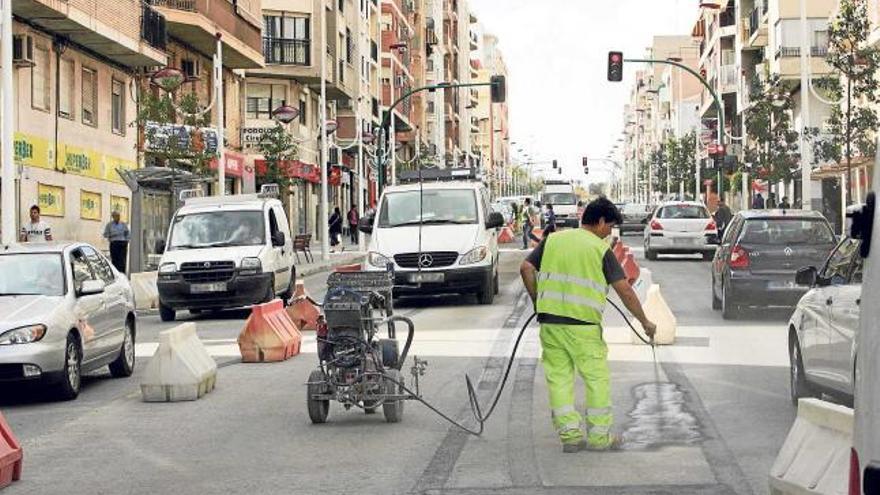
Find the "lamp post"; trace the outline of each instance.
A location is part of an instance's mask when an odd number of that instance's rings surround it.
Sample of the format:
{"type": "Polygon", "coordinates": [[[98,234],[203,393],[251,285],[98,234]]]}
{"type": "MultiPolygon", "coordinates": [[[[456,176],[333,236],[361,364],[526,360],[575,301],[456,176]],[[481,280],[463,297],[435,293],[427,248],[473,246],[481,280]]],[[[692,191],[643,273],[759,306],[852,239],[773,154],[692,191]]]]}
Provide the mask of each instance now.
{"type": "MultiPolygon", "coordinates": [[[[391,155],[390,172],[392,185],[396,185],[397,176],[396,171],[397,160],[396,155],[396,118],[393,112],[393,108],[389,109],[391,122],[390,133],[390,147],[392,151],[391,155]]],[[[390,101],[395,102],[395,87],[397,78],[395,72],[395,61],[393,53],[389,60],[391,72],[390,89],[390,101]]],[[[393,52],[402,53],[407,50],[407,44],[402,42],[390,44],[390,48],[393,52]]]]}
{"type": "Polygon", "coordinates": [[[321,187],[320,224],[322,252],[322,261],[330,261],[329,252],[330,248],[329,239],[328,185],[327,164],[328,160],[327,119],[326,111],[327,101],[327,72],[326,68],[327,38],[326,9],[322,1],[320,9],[320,22],[321,40],[320,51],[321,55],[320,66],[321,77],[320,86],[321,151],[320,156],[321,187]]]}
{"type": "Polygon", "coordinates": [[[15,165],[13,148],[14,144],[13,68],[12,45],[12,0],[4,0],[2,6],[2,22],[0,22],[0,44],[2,48],[2,73],[0,80],[2,84],[2,131],[2,166],[2,208],[2,220],[0,227],[2,234],[0,244],[7,245],[12,244],[16,239],[15,165]]]}

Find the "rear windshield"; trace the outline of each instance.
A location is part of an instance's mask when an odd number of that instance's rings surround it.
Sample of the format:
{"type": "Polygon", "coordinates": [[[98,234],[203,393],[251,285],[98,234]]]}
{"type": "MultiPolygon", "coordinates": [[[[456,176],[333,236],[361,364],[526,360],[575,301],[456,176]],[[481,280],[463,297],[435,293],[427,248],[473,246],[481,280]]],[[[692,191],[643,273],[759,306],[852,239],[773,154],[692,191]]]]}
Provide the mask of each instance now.
{"type": "Polygon", "coordinates": [[[819,219],[750,219],[744,224],[743,231],[740,237],[740,242],[747,244],[783,244],[787,245],[794,244],[833,244],[835,240],[833,233],[826,220],[819,219]]]}
{"type": "Polygon", "coordinates": [[[542,196],[542,201],[544,204],[559,205],[573,205],[577,204],[577,196],[572,193],[544,193],[542,196]]]}
{"type": "Polygon", "coordinates": [[[660,208],[662,209],[658,213],[657,217],[661,219],[709,219],[709,213],[705,207],[697,205],[671,205],[660,208]]]}

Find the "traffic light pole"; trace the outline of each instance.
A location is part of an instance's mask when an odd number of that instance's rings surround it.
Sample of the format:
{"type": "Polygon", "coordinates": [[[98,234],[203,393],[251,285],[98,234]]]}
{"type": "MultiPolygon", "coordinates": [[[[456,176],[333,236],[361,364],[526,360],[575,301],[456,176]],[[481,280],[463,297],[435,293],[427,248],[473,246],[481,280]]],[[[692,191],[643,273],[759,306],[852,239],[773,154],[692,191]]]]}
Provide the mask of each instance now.
{"type": "MultiPolygon", "coordinates": [[[[718,122],[717,143],[720,149],[724,149],[725,137],[724,105],[715,91],[701,75],[689,67],[681,63],[670,60],[640,59],[625,59],[625,62],[655,64],[663,64],[675,66],[689,73],[699,80],[708,91],[713,98],[718,110],[718,122]]],[[[695,186],[695,198],[699,199],[700,193],[699,175],[700,169],[700,165],[698,161],[696,164],[696,174],[697,180],[695,186]]],[[[719,195],[721,185],[719,182],[719,195]]],[[[695,137],[699,140],[699,134],[695,137]]]]}

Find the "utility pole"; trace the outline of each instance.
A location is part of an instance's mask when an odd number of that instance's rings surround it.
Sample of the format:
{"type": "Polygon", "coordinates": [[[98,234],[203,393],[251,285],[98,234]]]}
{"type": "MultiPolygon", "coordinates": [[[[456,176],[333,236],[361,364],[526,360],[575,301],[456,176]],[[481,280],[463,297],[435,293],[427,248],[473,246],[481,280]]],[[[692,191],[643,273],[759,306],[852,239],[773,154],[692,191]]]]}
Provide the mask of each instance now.
{"type": "Polygon", "coordinates": [[[812,210],[812,193],[811,187],[812,155],[805,133],[810,123],[810,109],[809,102],[810,80],[808,72],[811,53],[809,52],[810,46],[808,39],[807,12],[806,6],[807,0],[800,0],[800,16],[801,30],[800,59],[801,81],[800,85],[801,101],[801,127],[799,136],[801,161],[801,177],[802,185],[801,190],[802,206],[803,210],[812,210]]]}
{"type": "Polygon", "coordinates": [[[321,73],[320,123],[321,155],[320,161],[321,179],[321,198],[319,226],[321,234],[322,256],[322,261],[329,261],[330,257],[329,228],[328,220],[329,216],[328,207],[328,176],[327,169],[329,152],[328,147],[327,122],[327,85],[326,78],[327,74],[326,67],[327,36],[326,13],[326,7],[322,1],[320,9],[321,53],[320,69],[321,73]]]}
{"type": "Polygon", "coordinates": [[[216,35],[216,48],[214,64],[214,92],[216,100],[215,104],[217,109],[216,113],[217,117],[218,155],[218,181],[219,183],[218,196],[225,196],[226,191],[225,170],[225,154],[224,137],[225,131],[224,124],[225,120],[224,109],[224,100],[222,50],[222,44],[221,35],[218,31],[216,35]]]}
{"type": "Polygon", "coordinates": [[[2,144],[2,223],[0,227],[2,231],[2,238],[0,244],[9,245],[16,241],[16,223],[15,178],[13,127],[13,74],[12,51],[12,0],[3,0],[0,42],[2,53],[2,92],[2,144]]]}

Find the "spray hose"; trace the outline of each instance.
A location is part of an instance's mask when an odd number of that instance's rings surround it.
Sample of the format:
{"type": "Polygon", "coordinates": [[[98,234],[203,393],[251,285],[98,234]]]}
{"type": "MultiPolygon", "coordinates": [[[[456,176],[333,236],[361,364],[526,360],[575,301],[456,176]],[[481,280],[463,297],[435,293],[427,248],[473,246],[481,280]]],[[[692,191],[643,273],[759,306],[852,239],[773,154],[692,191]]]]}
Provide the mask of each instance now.
{"type": "MultiPolygon", "coordinates": [[[[396,384],[413,398],[454,426],[469,434],[476,436],[482,436],[485,424],[494,412],[502,394],[508,379],[521,341],[527,328],[537,316],[534,312],[523,324],[515,341],[501,380],[492,400],[489,408],[484,416],[481,408],[475,387],[469,375],[465,375],[469,403],[474,419],[479,426],[475,428],[470,428],[460,423],[408,388],[403,382],[384,374],[385,379],[396,384]]],[[[641,335],[620,307],[608,300],[610,305],[621,314],[628,326],[640,341],[652,348],[653,356],[656,364],[656,353],[653,338],[647,338],[641,335]]]]}

